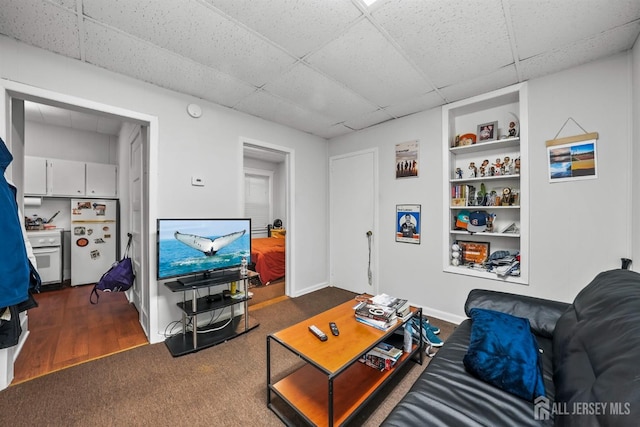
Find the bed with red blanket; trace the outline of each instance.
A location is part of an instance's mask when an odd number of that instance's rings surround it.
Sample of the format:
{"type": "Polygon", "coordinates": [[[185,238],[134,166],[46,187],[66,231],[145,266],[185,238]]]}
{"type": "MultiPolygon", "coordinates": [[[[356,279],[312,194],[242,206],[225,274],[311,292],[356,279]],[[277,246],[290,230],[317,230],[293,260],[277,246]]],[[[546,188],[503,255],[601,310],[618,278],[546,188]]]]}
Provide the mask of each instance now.
{"type": "Polygon", "coordinates": [[[275,237],[269,237],[265,238],[253,238],[251,242],[251,262],[259,276],[261,283],[265,285],[274,280],[281,278],[285,276],[285,238],[275,237]]]}

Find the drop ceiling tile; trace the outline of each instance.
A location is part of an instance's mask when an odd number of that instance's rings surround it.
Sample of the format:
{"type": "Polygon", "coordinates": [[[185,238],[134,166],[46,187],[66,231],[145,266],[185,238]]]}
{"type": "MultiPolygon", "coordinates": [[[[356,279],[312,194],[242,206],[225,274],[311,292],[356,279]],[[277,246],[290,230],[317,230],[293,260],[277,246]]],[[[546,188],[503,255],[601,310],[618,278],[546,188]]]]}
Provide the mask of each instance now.
{"type": "Polygon", "coordinates": [[[120,32],[109,29],[91,22],[85,22],[86,36],[85,46],[86,54],[86,61],[100,67],[166,88],[208,100],[226,106],[232,106],[256,89],[252,86],[191,61],[187,61],[175,54],[126,35],[120,32]]]}
{"type": "Polygon", "coordinates": [[[316,134],[326,139],[329,139],[344,135],[345,135],[354,131],[347,127],[342,124],[336,124],[327,128],[318,130],[316,134]]]}
{"type": "Polygon", "coordinates": [[[385,37],[374,28],[368,20],[362,20],[343,35],[307,58],[308,62],[328,75],[341,82],[364,97],[380,106],[390,105],[414,94],[428,92],[431,88],[422,77],[388,41],[385,37]]]}
{"type": "Polygon", "coordinates": [[[0,9],[0,33],[13,37],[25,43],[73,58],[80,58],[79,35],[77,19],[75,14],[53,4],[39,0],[3,0],[0,9]]]}
{"type": "Polygon", "coordinates": [[[381,109],[366,114],[359,117],[345,121],[344,125],[352,129],[358,130],[366,128],[370,126],[384,122],[392,119],[393,117],[383,110],[381,109]]]}
{"type": "Polygon", "coordinates": [[[640,18],[640,1],[636,0],[580,0],[546,1],[542,5],[538,2],[531,2],[515,0],[508,0],[508,5],[513,22],[513,26],[518,52],[520,59],[525,59],[546,51],[551,47],[558,47],[573,43],[581,39],[589,38],[615,27],[621,26],[640,18]]]}
{"type": "Polygon", "coordinates": [[[75,12],[76,10],[77,4],[77,0],[48,0],[59,5],[65,8],[75,12]]]}
{"type": "Polygon", "coordinates": [[[637,36],[640,31],[640,22],[636,21],[627,25],[591,38],[568,45],[563,48],[541,54],[527,59],[520,62],[521,78],[526,80],[553,73],[579,65],[629,49],[630,40],[637,36]]]}
{"type": "Polygon", "coordinates": [[[510,65],[490,74],[440,89],[441,94],[446,98],[448,102],[452,102],[495,90],[501,88],[509,86],[518,82],[515,66],[510,65]]]}
{"type": "Polygon", "coordinates": [[[176,2],[172,0],[142,0],[134,2],[126,0],[117,0],[106,2],[99,0],[83,0],[84,13],[92,19],[131,34],[139,38],[220,71],[257,86],[261,86],[292,66],[294,62],[293,58],[255,34],[223,17],[210,6],[205,3],[195,2],[176,2]]]}
{"type": "Polygon", "coordinates": [[[439,93],[435,91],[432,91],[398,103],[385,108],[383,109],[390,115],[397,118],[412,114],[417,112],[424,111],[431,109],[444,104],[446,102],[439,93]]]}
{"type": "Polygon", "coordinates": [[[428,1],[406,0],[401,2],[388,2],[382,5],[373,12],[373,19],[390,34],[436,87],[442,87],[466,80],[475,76],[489,73],[514,62],[501,1],[497,0],[470,1],[466,0],[428,1]]]}
{"type": "Polygon", "coordinates": [[[346,118],[359,116],[376,109],[376,106],[368,102],[348,89],[307,66],[299,63],[277,80],[264,86],[264,90],[286,99],[309,110],[315,111],[326,117],[330,117],[336,122],[342,121],[346,118]]]}
{"type": "Polygon", "coordinates": [[[333,125],[332,120],[319,114],[305,110],[298,106],[270,94],[264,91],[259,91],[242,100],[235,108],[240,111],[297,129],[314,134],[319,131],[333,125]]]}
{"type": "Polygon", "coordinates": [[[346,26],[360,17],[362,13],[349,1],[285,0],[256,1],[252,0],[205,0],[228,15],[268,38],[299,58],[318,48],[339,35],[346,26]]]}

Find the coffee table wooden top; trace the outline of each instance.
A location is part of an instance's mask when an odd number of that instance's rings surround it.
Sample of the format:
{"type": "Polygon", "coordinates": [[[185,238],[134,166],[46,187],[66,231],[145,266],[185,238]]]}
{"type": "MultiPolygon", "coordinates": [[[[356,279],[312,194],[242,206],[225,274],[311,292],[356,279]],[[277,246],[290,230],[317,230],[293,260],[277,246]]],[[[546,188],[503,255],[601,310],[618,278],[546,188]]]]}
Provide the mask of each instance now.
{"type": "MultiPolygon", "coordinates": [[[[370,326],[358,322],[355,317],[355,306],[359,303],[355,300],[351,300],[326,311],[273,334],[271,336],[307,359],[330,375],[337,373],[387,335],[391,335],[393,331],[382,331],[370,326]],[[307,328],[314,324],[328,336],[327,341],[321,341],[307,328]],[[340,332],[339,336],[332,335],[329,325],[332,321],[336,323],[340,332]]],[[[399,324],[403,321],[398,319],[399,324]]],[[[412,311],[416,310],[412,306],[412,311]]]]}

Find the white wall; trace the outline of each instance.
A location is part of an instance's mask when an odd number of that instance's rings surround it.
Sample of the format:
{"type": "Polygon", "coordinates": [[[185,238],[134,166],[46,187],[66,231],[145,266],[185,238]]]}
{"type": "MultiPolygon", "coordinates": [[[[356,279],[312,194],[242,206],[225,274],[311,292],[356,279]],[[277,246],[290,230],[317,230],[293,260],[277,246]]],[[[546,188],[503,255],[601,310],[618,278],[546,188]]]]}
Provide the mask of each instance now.
{"type": "MultiPolygon", "coordinates": [[[[437,108],[355,133],[330,140],[329,149],[330,156],[376,147],[380,150],[379,179],[380,230],[378,230],[380,291],[408,298],[415,304],[423,306],[429,314],[455,320],[464,316],[463,305],[469,291],[474,288],[485,288],[568,301],[600,271],[620,267],[620,257],[631,255],[630,225],[632,220],[630,193],[631,170],[630,166],[631,130],[630,95],[631,91],[629,55],[622,54],[601,61],[534,80],[529,82],[530,231],[530,284],[526,286],[451,274],[442,272],[442,164],[441,108],[437,108]],[[548,184],[545,140],[553,139],[569,116],[573,118],[589,132],[599,132],[598,149],[598,180],[548,184]],[[395,242],[393,236],[395,206],[398,202],[422,204],[423,225],[421,245],[408,245],[395,242]],[[394,174],[395,143],[418,139],[420,144],[420,176],[416,179],[396,180],[394,174]]],[[[579,134],[583,131],[574,125],[567,125],[559,137],[579,134]]]]}
{"type": "MultiPolygon", "coordinates": [[[[295,267],[291,281],[295,286],[291,291],[294,296],[327,284],[326,254],[328,245],[327,214],[327,143],[324,139],[185,95],[166,90],[83,63],[28,46],[0,35],[0,78],[71,96],[105,104],[158,118],[159,130],[156,164],[157,173],[148,178],[158,187],[157,204],[151,208],[160,217],[230,217],[240,215],[242,203],[242,154],[241,137],[289,148],[296,155],[292,178],[295,182],[295,192],[292,196],[297,229],[305,232],[291,234],[292,242],[290,249],[294,251],[295,267]],[[186,105],[197,102],[203,109],[202,117],[196,120],[186,114],[186,105]],[[191,187],[191,176],[195,174],[200,175],[207,182],[204,187],[191,187]]],[[[152,306],[158,310],[157,330],[153,330],[152,342],[159,340],[167,324],[181,317],[175,304],[179,297],[168,292],[164,286],[155,282],[155,262],[151,262],[149,271],[152,306]]],[[[8,130],[5,105],[0,107],[0,135],[6,140],[8,130]]],[[[149,225],[151,233],[155,230],[155,217],[149,225]]]]}
{"type": "MultiPolygon", "coordinates": [[[[632,123],[632,138],[636,140],[632,145],[632,154],[630,157],[632,165],[640,165],[640,143],[637,136],[640,135],[640,43],[636,42],[632,54],[632,123]]],[[[640,167],[632,167],[631,192],[632,190],[632,218],[640,219],[640,167]]],[[[632,222],[632,257],[633,263],[630,267],[636,271],[640,271],[640,224],[637,220],[632,222]]]]}

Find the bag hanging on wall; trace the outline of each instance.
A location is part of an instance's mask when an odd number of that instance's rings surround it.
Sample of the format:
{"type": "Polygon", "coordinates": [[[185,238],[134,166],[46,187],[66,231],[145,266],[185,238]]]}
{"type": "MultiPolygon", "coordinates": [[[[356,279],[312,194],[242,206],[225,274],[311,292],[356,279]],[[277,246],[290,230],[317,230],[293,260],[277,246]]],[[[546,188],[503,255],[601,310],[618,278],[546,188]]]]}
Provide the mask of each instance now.
{"type": "Polygon", "coordinates": [[[128,290],[134,284],[135,276],[131,259],[129,256],[129,252],[132,240],[132,234],[128,232],[128,242],[122,259],[113,264],[111,268],[105,273],[94,287],[90,295],[90,300],[91,304],[97,304],[99,297],[98,290],[105,292],[123,292],[128,290]],[[95,303],[94,300],[94,294],[95,296],[95,303]]]}

